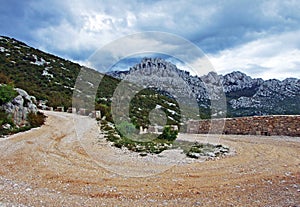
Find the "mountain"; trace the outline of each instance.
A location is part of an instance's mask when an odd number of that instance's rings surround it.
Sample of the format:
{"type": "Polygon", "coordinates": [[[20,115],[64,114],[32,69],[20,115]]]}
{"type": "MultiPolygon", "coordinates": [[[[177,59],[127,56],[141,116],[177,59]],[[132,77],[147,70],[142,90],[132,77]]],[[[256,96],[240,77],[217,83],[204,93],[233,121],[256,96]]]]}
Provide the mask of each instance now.
{"type": "MultiPolygon", "coordinates": [[[[280,81],[275,79],[267,80],[252,78],[243,73],[236,71],[222,76],[212,72],[200,77],[191,75],[188,71],[181,70],[175,65],[161,58],[143,58],[140,63],[133,66],[127,71],[118,71],[112,72],[105,76],[92,69],[86,69],[93,74],[94,78],[103,77],[97,91],[96,102],[95,107],[111,119],[110,107],[112,98],[116,89],[122,80],[124,80],[144,86],[144,90],[142,90],[134,96],[130,110],[131,118],[140,125],[146,125],[147,114],[158,106],[162,108],[167,115],[168,123],[176,122],[180,116],[178,106],[174,98],[191,96],[196,99],[200,107],[200,118],[209,118],[211,100],[218,100],[220,97],[220,85],[225,93],[227,106],[227,116],[242,116],[276,114],[300,114],[300,91],[300,79],[291,78],[280,81]],[[210,94],[207,87],[211,88],[210,94]]],[[[48,100],[48,105],[53,107],[60,106],[70,107],[72,104],[72,97],[74,90],[76,79],[82,67],[78,64],[33,48],[20,41],[7,37],[0,36],[0,77],[7,77],[14,82],[14,86],[25,90],[39,100],[48,100]]]]}
{"type": "Polygon", "coordinates": [[[154,86],[160,91],[171,85],[170,82],[176,80],[176,86],[175,90],[181,94],[191,94],[196,98],[200,107],[204,108],[209,108],[210,104],[210,100],[219,98],[217,93],[213,93],[218,90],[213,86],[222,86],[227,100],[227,116],[246,116],[259,115],[282,114],[300,114],[300,108],[299,104],[300,98],[300,80],[295,78],[289,78],[282,81],[274,79],[268,80],[264,80],[260,78],[252,78],[241,72],[237,71],[224,75],[219,75],[215,72],[211,72],[206,75],[200,77],[191,75],[189,72],[178,69],[175,65],[160,58],[144,58],[141,62],[130,68],[129,71],[114,71],[109,74],[116,78],[123,79],[129,77],[134,82],[139,82],[141,85],[154,86]],[[208,91],[207,86],[213,87],[213,92],[211,95],[208,91]],[[179,78],[187,83],[189,87],[184,87],[179,78]]]}

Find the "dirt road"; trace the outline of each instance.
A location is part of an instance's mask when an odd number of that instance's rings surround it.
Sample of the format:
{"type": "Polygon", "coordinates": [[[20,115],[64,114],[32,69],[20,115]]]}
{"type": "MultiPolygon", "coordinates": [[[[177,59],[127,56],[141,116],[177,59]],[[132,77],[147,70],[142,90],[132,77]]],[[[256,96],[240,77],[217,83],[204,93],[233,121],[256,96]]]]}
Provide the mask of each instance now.
{"type": "MultiPolygon", "coordinates": [[[[40,128],[14,135],[6,139],[0,139],[0,206],[300,206],[300,138],[244,136],[221,136],[220,142],[236,150],[236,155],[217,160],[199,163],[183,164],[165,168],[162,162],[157,162],[157,172],[153,163],[153,156],[151,162],[136,161],[136,167],[142,170],[150,165],[154,172],[148,177],[133,177],[119,175],[104,168],[102,164],[109,164],[107,153],[117,154],[106,147],[101,152],[97,151],[97,155],[105,154],[105,156],[95,159],[93,144],[101,150],[101,144],[97,143],[95,136],[100,136],[95,121],[87,117],[76,118],[78,124],[75,131],[73,115],[64,113],[47,112],[48,117],[45,125],[40,128]],[[77,138],[86,137],[83,141],[77,138]]],[[[127,153],[125,157],[119,158],[117,164],[121,163],[120,170],[130,169],[128,159],[138,159],[127,153]]],[[[181,139],[200,140],[208,139],[200,135],[181,135],[181,139]]],[[[219,141],[218,137],[210,136],[209,141],[219,141]]]]}

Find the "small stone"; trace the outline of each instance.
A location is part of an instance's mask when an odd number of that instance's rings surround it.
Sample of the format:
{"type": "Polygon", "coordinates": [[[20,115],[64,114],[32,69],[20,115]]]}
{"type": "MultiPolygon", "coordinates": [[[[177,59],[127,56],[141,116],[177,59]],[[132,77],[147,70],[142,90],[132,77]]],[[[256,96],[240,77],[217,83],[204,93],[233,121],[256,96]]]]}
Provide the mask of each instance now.
{"type": "Polygon", "coordinates": [[[7,130],[11,129],[11,125],[7,123],[3,125],[2,126],[3,129],[9,129],[7,130]]]}
{"type": "Polygon", "coordinates": [[[200,206],[201,204],[202,203],[198,201],[193,204],[196,206],[200,206]]]}
{"type": "Polygon", "coordinates": [[[285,176],[291,176],[292,173],[291,172],[287,172],[286,171],[285,176]]]}
{"type": "Polygon", "coordinates": [[[207,155],[211,157],[215,157],[216,156],[215,153],[211,152],[208,152],[207,155]]]}

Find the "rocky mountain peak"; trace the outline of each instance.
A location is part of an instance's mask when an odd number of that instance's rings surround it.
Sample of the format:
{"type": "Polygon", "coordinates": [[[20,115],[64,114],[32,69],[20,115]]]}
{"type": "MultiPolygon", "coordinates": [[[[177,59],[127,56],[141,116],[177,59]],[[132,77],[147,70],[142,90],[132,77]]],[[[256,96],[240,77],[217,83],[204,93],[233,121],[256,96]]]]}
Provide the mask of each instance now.
{"type": "Polygon", "coordinates": [[[203,82],[213,84],[219,84],[221,82],[222,78],[222,76],[217,74],[216,72],[212,71],[210,72],[206,75],[204,75],[200,77],[203,82]]]}
{"type": "Polygon", "coordinates": [[[153,75],[154,74],[160,77],[167,77],[173,74],[173,76],[175,75],[174,72],[177,74],[178,69],[177,69],[176,65],[173,64],[161,58],[149,58],[145,57],[147,58],[143,58],[140,63],[137,64],[129,69],[129,73],[133,74],[134,73],[138,75],[139,74],[145,76],[153,75]]]}
{"type": "Polygon", "coordinates": [[[242,90],[247,88],[248,89],[258,87],[263,81],[263,79],[254,79],[249,76],[246,75],[246,74],[239,71],[234,71],[234,72],[227,74],[223,76],[223,81],[222,83],[224,87],[224,90],[226,93],[236,91],[242,90]]]}

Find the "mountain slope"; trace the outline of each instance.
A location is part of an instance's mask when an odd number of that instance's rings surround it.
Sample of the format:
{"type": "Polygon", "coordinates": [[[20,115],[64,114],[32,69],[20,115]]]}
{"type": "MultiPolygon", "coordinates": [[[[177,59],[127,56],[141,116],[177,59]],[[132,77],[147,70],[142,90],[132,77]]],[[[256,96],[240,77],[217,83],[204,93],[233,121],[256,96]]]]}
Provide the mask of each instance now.
{"type": "Polygon", "coordinates": [[[38,99],[45,99],[49,101],[48,105],[55,106],[63,105],[66,106],[71,106],[70,96],[71,97],[76,78],[80,70],[81,66],[72,62],[41,51],[28,46],[21,42],[11,38],[5,37],[0,37],[0,72],[7,76],[12,80],[13,80],[16,87],[21,88],[29,92],[38,99]]]}

